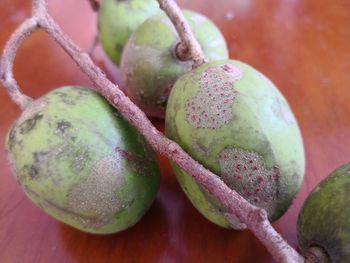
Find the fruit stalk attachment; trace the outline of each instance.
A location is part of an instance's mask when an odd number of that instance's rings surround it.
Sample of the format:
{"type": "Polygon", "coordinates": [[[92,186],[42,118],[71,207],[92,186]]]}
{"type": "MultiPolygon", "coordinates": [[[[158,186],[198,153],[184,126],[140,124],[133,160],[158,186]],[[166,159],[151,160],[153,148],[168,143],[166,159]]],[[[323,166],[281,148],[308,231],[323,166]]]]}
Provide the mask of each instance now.
{"type": "Polygon", "coordinates": [[[189,60],[193,60],[193,68],[195,68],[206,62],[207,60],[205,57],[202,49],[195,37],[191,29],[182,12],[179,7],[174,0],[157,0],[161,9],[164,11],[172,22],[179,36],[181,41],[175,47],[175,55],[181,60],[185,61],[189,60]]]}
{"type": "MultiPolygon", "coordinates": [[[[3,58],[0,63],[0,78],[4,86],[12,97],[14,93],[18,96],[19,88],[12,76],[13,62],[17,49],[25,38],[39,28],[41,28],[45,31],[67,52],[80,68],[90,79],[94,85],[94,89],[103,95],[119,112],[123,117],[141,133],[154,150],[170,159],[186,172],[192,176],[196,181],[221,203],[223,207],[227,212],[228,217],[235,215],[246,225],[265,246],[277,262],[290,263],[300,263],[304,262],[304,258],[285,241],[275,230],[270,223],[267,217],[266,211],[251,204],[247,201],[235,191],[231,189],[216,175],[191,158],[179,145],[165,137],[162,133],[157,130],[138,107],[130,101],[118,87],[107,79],[104,73],[92,62],[91,58],[76,45],[62,30],[48,13],[46,0],[33,0],[33,16],[20,25],[18,29],[14,32],[6,46],[3,58]]],[[[173,10],[172,13],[181,13],[178,7],[172,9],[176,3],[172,1],[160,1],[173,10]]],[[[14,101],[22,101],[19,105],[25,106],[30,100],[26,97],[22,97],[14,101]]],[[[204,62],[200,55],[196,60],[198,64],[204,62]]]]}
{"type": "Polygon", "coordinates": [[[321,248],[317,246],[313,246],[306,250],[305,255],[305,263],[331,263],[331,262],[326,252],[321,248]]]}

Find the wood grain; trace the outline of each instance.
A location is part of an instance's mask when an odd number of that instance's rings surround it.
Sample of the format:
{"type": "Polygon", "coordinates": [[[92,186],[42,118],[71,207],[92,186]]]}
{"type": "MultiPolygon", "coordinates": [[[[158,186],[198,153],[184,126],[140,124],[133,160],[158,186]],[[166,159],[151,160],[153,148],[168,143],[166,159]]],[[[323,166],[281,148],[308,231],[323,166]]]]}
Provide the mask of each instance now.
{"type": "MultiPolygon", "coordinates": [[[[300,124],[305,144],[307,163],[305,181],[291,208],[274,226],[293,246],[297,247],[296,224],[298,212],[305,198],[312,188],[332,170],[350,160],[350,93],[349,89],[350,73],[350,2],[345,0],[323,1],[280,0],[262,1],[245,0],[187,1],[178,1],[181,6],[201,12],[211,18],[223,32],[228,43],[231,57],[247,62],[264,73],[278,86],[289,102],[300,124]]],[[[26,198],[12,176],[7,164],[4,150],[1,146],[0,157],[0,262],[8,263],[19,262],[200,262],[274,262],[264,248],[249,231],[236,231],[222,229],[207,221],[194,209],[180,189],[166,159],[159,157],[162,173],[162,182],[156,201],[145,217],[134,227],[122,233],[108,236],[95,236],[80,232],[58,222],[43,213],[26,198]]],[[[62,50],[42,32],[37,32],[20,48],[15,65],[15,75],[24,92],[35,98],[56,87],[68,84],[91,86],[88,80],[62,50]]],[[[50,11],[60,25],[83,49],[88,50],[96,33],[96,17],[85,0],[50,0],[50,11]]],[[[0,50],[16,26],[30,14],[30,1],[14,0],[0,0],[0,50]]],[[[0,89],[0,145],[4,144],[5,135],[20,111],[9,99],[4,89],[0,89]]],[[[111,73],[110,78],[120,82],[120,74],[111,71],[111,65],[107,63],[101,52],[96,52],[97,62],[111,73]]],[[[163,123],[153,120],[159,129],[163,129],[163,123]]]]}

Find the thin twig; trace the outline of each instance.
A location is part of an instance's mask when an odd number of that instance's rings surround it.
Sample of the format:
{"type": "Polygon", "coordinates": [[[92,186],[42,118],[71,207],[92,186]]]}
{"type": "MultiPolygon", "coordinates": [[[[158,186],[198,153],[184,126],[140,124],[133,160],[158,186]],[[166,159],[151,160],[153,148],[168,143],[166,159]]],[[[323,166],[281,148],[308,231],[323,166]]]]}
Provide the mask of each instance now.
{"type": "Polygon", "coordinates": [[[194,35],[188,23],[181,10],[174,0],[157,0],[161,9],[164,11],[172,22],[180,38],[181,42],[176,45],[175,53],[179,59],[184,60],[193,60],[193,69],[199,66],[207,61],[200,45],[194,35]]]}
{"type": "Polygon", "coordinates": [[[13,63],[18,49],[24,40],[33,32],[38,28],[37,20],[34,16],[24,21],[17,29],[12,35],[6,44],[3,53],[2,57],[0,61],[0,78],[9,95],[13,102],[17,104],[22,110],[33,100],[29,97],[21,92],[21,90],[13,76],[13,63]]]}
{"type": "MultiPolygon", "coordinates": [[[[260,208],[254,206],[248,202],[236,192],[228,187],[221,179],[194,160],[177,144],[167,138],[153,126],[144,113],[134,104],[124,94],[118,87],[109,81],[101,70],[92,62],[91,58],[76,45],[61,29],[47,12],[47,1],[43,0],[34,0],[33,18],[28,20],[37,23],[42,28],[68,53],[81,69],[90,79],[94,85],[95,90],[99,91],[123,116],[127,120],[142,134],[155,151],[169,158],[190,175],[204,188],[216,198],[223,206],[227,211],[228,215],[236,215],[241,222],[245,223],[250,230],[258,237],[275,259],[277,262],[294,263],[299,263],[304,262],[303,257],[292,248],[286,242],[274,229],[268,220],[266,211],[260,208]]],[[[13,34],[7,46],[13,44],[8,49],[16,51],[19,45],[18,41],[11,42],[11,39],[19,39],[24,40],[25,36],[20,36],[25,32],[27,36],[38,28],[36,23],[31,30],[27,31],[22,29],[23,25],[17,30],[13,34]]],[[[4,52],[4,61],[10,61],[10,63],[1,63],[0,74],[6,76],[12,76],[12,72],[13,52],[4,52]]],[[[3,84],[9,91],[12,84],[11,85],[4,77],[3,84]]]]}
{"type": "Polygon", "coordinates": [[[48,2],[45,0],[33,0],[32,5],[32,13],[33,17],[39,17],[47,13],[48,13],[48,2]]]}

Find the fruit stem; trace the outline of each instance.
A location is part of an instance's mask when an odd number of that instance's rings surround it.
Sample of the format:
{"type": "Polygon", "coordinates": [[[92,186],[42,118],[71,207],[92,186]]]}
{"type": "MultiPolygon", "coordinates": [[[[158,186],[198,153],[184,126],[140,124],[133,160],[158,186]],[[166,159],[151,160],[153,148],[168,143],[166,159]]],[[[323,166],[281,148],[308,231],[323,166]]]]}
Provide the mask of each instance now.
{"type": "Polygon", "coordinates": [[[39,16],[43,14],[48,12],[48,2],[45,0],[33,0],[32,5],[32,11],[33,17],[39,16]]]}
{"type": "Polygon", "coordinates": [[[22,23],[12,35],[6,44],[4,49],[3,54],[0,60],[0,80],[7,91],[12,101],[15,103],[23,110],[34,100],[21,92],[20,88],[13,76],[13,65],[16,54],[19,47],[26,38],[33,32],[38,28],[37,18],[29,18],[22,23]]]}
{"type": "Polygon", "coordinates": [[[173,24],[179,36],[181,41],[175,47],[175,53],[178,58],[183,61],[193,60],[193,68],[198,67],[207,61],[207,60],[200,45],[194,35],[188,23],[181,10],[177,4],[174,0],[157,0],[161,9],[165,12],[173,24]]]}
{"type": "Polygon", "coordinates": [[[192,176],[195,180],[221,203],[226,210],[228,215],[234,215],[250,229],[265,246],[277,262],[292,263],[300,263],[304,262],[304,258],[299,254],[277,233],[268,220],[266,211],[251,204],[247,201],[235,191],[231,189],[217,176],[190,157],[179,145],[167,138],[155,128],[146,116],[118,87],[108,80],[103,72],[94,64],[89,56],[84,52],[66,35],[49,14],[47,10],[47,0],[33,0],[33,17],[29,19],[16,30],[7,44],[7,49],[13,52],[4,52],[2,67],[1,68],[12,78],[12,66],[13,58],[20,43],[31,33],[40,27],[45,31],[66,51],[81,69],[90,79],[94,85],[94,89],[102,94],[119,112],[123,117],[141,133],[154,150],[170,159],[186,172],[192,176]]]}
{"type": "Polygon", "coordinates": [[[306,250],[304,254],[305,258],[305,263],[331,263],[331,261],[326,251],[322,248],[318,246],[311,246],[306,250]]]}

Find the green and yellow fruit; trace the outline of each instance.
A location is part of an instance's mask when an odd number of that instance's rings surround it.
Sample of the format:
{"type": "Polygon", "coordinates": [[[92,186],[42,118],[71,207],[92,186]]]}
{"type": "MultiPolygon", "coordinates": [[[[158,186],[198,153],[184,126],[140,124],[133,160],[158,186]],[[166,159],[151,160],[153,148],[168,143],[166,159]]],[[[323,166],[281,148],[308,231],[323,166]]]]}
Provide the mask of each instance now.
{"type": "Polygon", "coordinates": [[[350,201],[350,163],[339,168],[334,171],[313,190],[306,200],[299,215],[297,229],[299,245],[305,255],[310,256],[310,254],[315,256],[320,260],[314,262],[327,263],[346,263],[350,262],[350,211],[349,207],[350,201]]]}
{"type": "MultiPolygon", "coordinates": [[[[178,79],[173,88],[169,98],[166,116],[166,135],[175,141],[196,160],[216,174],[231,188],[235,190],[253,204],[266,209],[270,220],[274,221],[286,211],[300,186],[304,175],[305,163],[303,143],[297,123],[285,99],[275,86],[263,75],[251,67],[241,62],[230,60],[206,63],[178,79]]],[[[173,164],[175,173],[183,189],[195,207],[209,220],[221,226],[229,227],[223,209],[213,197],[203,189],[187,174],[173,164]]],[[[231,227],[238,229],[244,227],[238,221],[231,227]]]]}
{"type": "Polygon", "coordinates": [[[17,180],[31,200],[48,214],[65,223],[83,231],[102,234],[119,232],[137,223],[150,206],[155,197],[159,182],[159,170],[153,152],[138,132],[112,108],[104,98],[92,91],[79,87],[64,87],[53,91],[35,101],[27,107],[8,133],[6,144],[9,160],[17,180]]]}
{"type": "MultiPolygon", "coordinates": [[[[149,18],[143,23],[139,27],[131,36],[122,54],[121,68],[126,85],[126,91],[128,95],[147,115],[160,118],[164,118],[168,96],[175,81],[182,75],[192,69],[192,61],[182,61],[178,59],[174,53],[175,45],[180,42],[178,35],[174,27],[165,14],[159,14],[149,18]]],[[[184,14],[192,29],[194,34],[202,48],[205,56],[210,60],[228,59],[228,53],[226,43],[219,29],[206,17],[200,14],[189,11],[184,11],[184,14]]]]}
{"type": "Polygon", "coordinates": [[[98,14],[98,36],[103,48],[109,57],[115,64],[119,65],[123,49],[128,40],[129,37],[144,20],[160,11],[157,1],[153,0],[103,0],[101,3],[98,14]]]}

